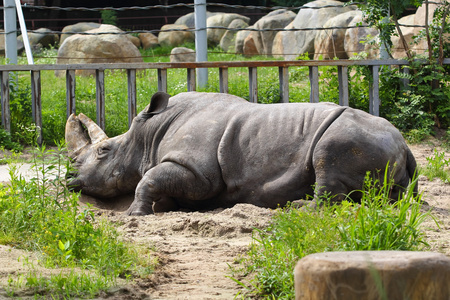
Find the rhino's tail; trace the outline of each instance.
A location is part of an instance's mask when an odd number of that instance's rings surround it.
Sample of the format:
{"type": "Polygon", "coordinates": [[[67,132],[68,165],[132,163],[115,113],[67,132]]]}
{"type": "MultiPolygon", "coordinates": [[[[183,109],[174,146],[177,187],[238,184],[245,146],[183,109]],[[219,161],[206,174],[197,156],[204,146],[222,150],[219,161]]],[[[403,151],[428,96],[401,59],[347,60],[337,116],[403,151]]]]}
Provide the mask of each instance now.
{"type": "MultiPolygon", "coordinates": [[[[407,149],[407,153],[406,168],[411,182],[415,180],[418,175],[417,172],[417,164],[414,156],[408,146],[407,149]]],[[[414,189],[413,191],[414,195],[417,195],[418,191],[418,186],[417,181],[414,185],[414,189]]]]}

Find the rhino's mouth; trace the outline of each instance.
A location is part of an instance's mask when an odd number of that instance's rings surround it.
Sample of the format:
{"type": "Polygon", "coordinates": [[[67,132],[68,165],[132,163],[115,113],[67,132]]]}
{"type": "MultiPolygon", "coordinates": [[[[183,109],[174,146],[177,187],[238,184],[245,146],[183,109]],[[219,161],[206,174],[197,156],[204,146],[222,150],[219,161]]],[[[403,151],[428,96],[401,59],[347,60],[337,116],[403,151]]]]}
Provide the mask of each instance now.
{"type": "Polygon", "coordinates": [[[66,185],[69,191],[74,192],[79,192],[83,189],[81,188],[82,184],[81,181],[74,175],[69,174],[66,185]]]}

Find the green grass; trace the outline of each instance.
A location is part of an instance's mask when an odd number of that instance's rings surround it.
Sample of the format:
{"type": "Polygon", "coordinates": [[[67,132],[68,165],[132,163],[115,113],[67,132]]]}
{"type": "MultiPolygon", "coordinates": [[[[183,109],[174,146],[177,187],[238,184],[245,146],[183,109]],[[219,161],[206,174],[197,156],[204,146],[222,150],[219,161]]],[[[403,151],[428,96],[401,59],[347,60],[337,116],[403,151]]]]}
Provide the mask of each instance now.
{"type": "Polygon", "coordinates": [[[7,289],[12,296],[16,290],[22,288],[31,288],[37,293],[58,297],[93,297],[101,291],[116,285],[118,278],[130,279],[147,276],[153,271],[156,261],[151,255],[150,249],[137,245],[131,246],[124,242],[112,224],[102,219],[97,219],[92,209],[88,206],[81,206],[78,201],[78,194],[68,192],[65,186],[65,175],[70,166],[65,155],[65,150],[61,148],[54,152],[43,149],[36,152],[34,169],[36,173],[35,178],[27,181],[16,173],[15,167],[11,165],[11,183],[0,187],[0,243],[22,249],[34,252],[43,266],[49,268],[65,268],[73,271],[59,273],[49,277],[42,276],[30,265],[28,274],[10,280],[7,289]]]}
{"type": "Polygon", "coordinates": [[[449,184],[450,182],[450,159],[445,159],[445,152],[440,152],[436,149],[434,149],[433,156],[427,157],[426,159],[428,163],[423,169],[422,167],[420,173],[426,176],[430,181],[436,178],[440,178],[444,183],[449,184]]]}
{"type": "Polygon", "coordinates": [[[232,279],[239,283],[247,288],[247,296],[253,295],[259,298],[270,299],[294,299],[294,286],[293,269],[300,258],[312,253],[334,251],[367,250],[418,250],[427,248],[424,233],[418,229],[420,225],[431,214],[420,212],[422,195],[413,195],[411,186],[403,197],[395,203],[391,203],[389,197],[390,183],[379,189],[379,182],[367,178],[360,205],[346,201],[331,206],[326,198],[322,200],[324,204],[320,209],[297,209],[289,207],[278,210],[271,225],[267,229],[253,231],[253,242],[247,256],[240,261],[240,265],[232,270],[232,279]],[[242,278],[250,278],[245,285],[242,278]]]}

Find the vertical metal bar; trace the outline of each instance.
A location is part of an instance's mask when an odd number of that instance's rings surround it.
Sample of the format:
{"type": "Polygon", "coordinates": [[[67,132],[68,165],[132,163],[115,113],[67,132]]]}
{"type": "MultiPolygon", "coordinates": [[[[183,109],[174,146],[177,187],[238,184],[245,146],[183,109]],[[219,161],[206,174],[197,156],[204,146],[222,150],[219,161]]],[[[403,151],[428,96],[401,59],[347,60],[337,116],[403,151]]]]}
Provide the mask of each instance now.
{"type": "MultiPolygon", "coordinates": [[[[407,77],[401,79],[401,89],[404,90],[409,90],[410,88],[410,81],[407,77]]],[[[408,75],[410,74],[410,70],[408,66],[404,66],[402,69],[402,66],[399,66],[400,69],[403,74],[408,75]]]]}
{"type": "Polygon", "coordinates": [[[104,74],[104,70],[100,69],[96,69],[96,101],[97,113],[96,117],[97,123],[98,124],[100,128],[105,129],[105,87],[104,74]]]}
{"type": "MultiPolygon", "coordinates": [[[[197,62],[203,62],[208,60],[207,55],[207,23],[206,0],[194,0],[195,26],[196,31],[195,34],[196,61],[197,62]]],[[[199,88],[206,88],[208,81],[208,68],[199,68],[197,72],[199,88]]]]}
{"type": "Polygon", "coordinates": [[[348,81],[348,67],[346,66],[338,66],[338,71],[339,91],[339,104],[342,106],[349,106],[349,102],[348,81]]]}
{"type": "Polygon", "coordinates": [[[249,67],[249,101],[255,103],[257,103],[258,99],[258,94],[257,75],[257,67],[249,67]]]}
{"type": "Polygon", "coordinates": [[[380,104],[379,93],[379,66],[371,66],[373,80],[372,81],[369,85],[369,110],[370,114],[377,116],[379,116],[379,108],[380,104]]]}
{"type": "Polygon", "coordinates": [[[219,79],[220,93],[228,93],[229,89],[228,88],[228,68],[219,68],[219,79]]]}
{"type": "Polygon", "coordinates": [[[31,86],[32,106],[33,120],[37,127],[38,133],[37,139],[37,143],[41,146],[43,141],[42,130],[42,116],[41,93],[41,80],[40,71],[31,71],[31,86]]]}
{"type": "Polygon", "coordinates": [[[75,70],[67,70],[66,73],[66,93],[67,113],[67,119],[72,113],[76,114],[75,93],[76,83],[75,70]]]}
{"type": "Polygon", "coordinates": [[[188,68],[187,71],[187,90],[188,92],[197,90],[196,89],[196,69],[194,68],[188,68]]]}
{"type": "Polygon", "coordinates": [[[310,102],[313,103],[318,103],[319,101],[319,81],[318,66],[310,66],[309,69],[310,90],[310,102]]]}
{"type": "Polygon", "coordinates": [[[167,93],[167,69],[157,69],[158,76],[157,74],[158,80],[158,91],[165,92],[167,93]]]}
{"type": "Polygon", "coordinates": [[[285,103],[289,103],[289,72],[288,67],[279,67],[279,75],[280,93],[280,97],[282,102],[285,103]]]}
{"type": "Polygon", "coordinates": [[[1,74],[1,104],[2,120],[2,124],[4,129],[9,132],[11,128],[10,110],[9,99],[10,95],[9,86],[9,72],[7,71],[2,71],[1,74]]]}
{"type": "Polygon", "coordinates": [[[17,59],[17,17],[15,4],[15,0],[4,0],[3,3],[4,9],[3,14],[4,20],[4,24],[5,40],[4,42],[6,59],[8,64],[17,64],[18,60],[17,59]]]}
{"type": "Polygon", "coordinates": [[[132,122],[134,118],[136,115],[136,105],[137,101],[136,96],[137,95],[136,90],[136,70],[134,69],[128,69],[127,71],[128,85],[128,126],[131,127],[132,122]]]}

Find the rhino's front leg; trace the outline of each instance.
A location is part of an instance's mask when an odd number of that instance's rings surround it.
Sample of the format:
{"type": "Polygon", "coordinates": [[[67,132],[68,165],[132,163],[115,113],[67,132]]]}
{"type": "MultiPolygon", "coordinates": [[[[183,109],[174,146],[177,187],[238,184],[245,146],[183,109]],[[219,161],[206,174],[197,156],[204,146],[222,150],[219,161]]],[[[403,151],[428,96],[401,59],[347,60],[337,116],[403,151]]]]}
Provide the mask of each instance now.
{"type": "Polygon", "coordinates": [[[137,186],[135,193],[135,199],[126,213],[129,215],[145,215],[153,213],[173,211],[179,208],[175,198],[189,198],[196,201],[202,195],[201,191],[205,188],[204,184],[205,182],[201,180],[202,176],[196,175],[187,168],[179,164],[172,162],[164,162],[147,171],[137,186]]]}

